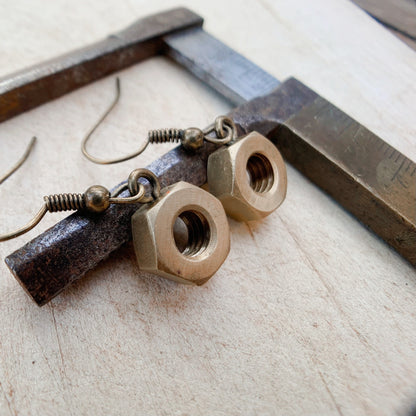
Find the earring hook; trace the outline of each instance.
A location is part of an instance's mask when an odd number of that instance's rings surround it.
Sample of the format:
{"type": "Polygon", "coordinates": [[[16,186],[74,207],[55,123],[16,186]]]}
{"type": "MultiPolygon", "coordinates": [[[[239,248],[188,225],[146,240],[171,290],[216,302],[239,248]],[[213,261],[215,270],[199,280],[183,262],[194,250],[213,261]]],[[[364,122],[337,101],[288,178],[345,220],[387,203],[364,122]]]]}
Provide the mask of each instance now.
{"type": "Polygon", "coordinates": [[[15,172],[20,168],[27,159],[29,156],[34,146],[37,139],[34,135],[28,145],[23,155],[22,156],[16,163],[6,174],[1,177],[0,178],[0,184],[1,184],[6,180],[15,172]]]}
{"type": "Polygon", "coordinates": [[[134,169],[130,174],[127,181],[123,183],[112,193],[104,187],[99,185],[90,186],[83,194],[70,193],[49,195],[44,197],[44,203],[39,211],[29,223],[15,231],[6,234],[0,235],[0,242],[9,240],[19,236],[29,231],[33,228],[40,222],[47,212],[54,212],[84,210],[91,213],[101,213],[108,209],[111,204],[125,204],[148,203],[158,199],[160,195],[160,183],[156,175],[148,169],[134,169]],[[145,186],[141,183],[137,181],[142,178],[147,179],[151,187],[151,195],[146,195],[145,190],[145,186]],[[130,196],[119,196],[121,192],[128,189],[130,196]]]}
{"type": "Polygon", "coordinates": [[[189,151],[195,151],[203,146],[204,141],[210,142],[219,145],[231,144],[237,137],[237,129],[232,119],[226,116],[221,116],[217,117],[214,123],[204,130],[192,127],[187,129],[182,129],[170,128],[166,129],[150,130],[146,141],[137,151],[122,157],[114,159],[100,159],[93,156],[86,150],[86,144],[96,130],[117,104],[121,95],[120,80],[117,76],[116,81],[116,94],[113,101],[108,108],[94,125],[84,138],[81,145],[82,153],[91,161],[98,164],[112,164],[122,162],[133,158],[141,154],[147,147],[151,143],[156,143],[179,142],[189,151]],[[211,133],[215,133],[216,137],[212,136],[211,133]]]}
{"type": "Polygon", "coordinates": [[[114,159],[100,159],[93,156],[88,152],[86,146],[88,141],[99,126],[105,119],[117,104],[119,100],[121,93],[120,80],[118,76],[116,79],[116,94],[113,101],[107,109],[99,119],[94,125],[84,138],[82,142],[81,147],[82,152],[86,158],[95,163],[100,164],[113,164],[125,161],[135,157],[141,154],[146,148],[149,143],[147,140],[142,147],[137,151],[122,157],[114,159]]]}

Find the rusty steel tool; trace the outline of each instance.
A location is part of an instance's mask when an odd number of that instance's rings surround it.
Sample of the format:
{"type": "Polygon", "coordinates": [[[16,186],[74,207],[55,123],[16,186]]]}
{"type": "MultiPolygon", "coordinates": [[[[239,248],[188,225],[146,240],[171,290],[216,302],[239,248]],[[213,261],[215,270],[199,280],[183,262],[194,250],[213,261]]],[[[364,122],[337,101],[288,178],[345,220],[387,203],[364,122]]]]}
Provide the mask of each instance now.
{"type": "Polygon", "coordinates": [[[203,18],[184,8],[177,8],[138,20],[124,30],[109,36],[105,39],[94,44],[25,69],[4,77],[0,78],[0,122],[47,102],[114,72],[145,59],[160,53],[163,47],[163,36],[188,28],[202,26],[203,18]]]}
{"type": "MultiPolygon", "coordinates": [[[[287,160],[391,245],[412,264],[416,265],[416,165],[381,139],[296,79],[291,78],[281,83],[257,66],[202,30],[200,26],[201,19],[185,9],[180,9],[180,16],[188,15],[196,23],[192,27],[169,35],[160,27],[161,38],[155,41],[159,47],[152,50],[169,55],[238,106],[231,114],[240,134],[256,130],[265,135],[276,144],[287,160]]],[[[135,206],[112,206],[104,215],[96,216],[80,213],[71,215],[6,258],[6,262],[17,279],[39,305],[44,304],[131,238],[130,219],[135,210],[135,206]]],[[[148,168],[158,176],[163,187],[182,179],[199,186],[206,182],[206,159],[216,146],[208,143],[200,152],[191,154],[178,147],[154,162],[148,168]]],[[[77,62],[80,69],[94,72],[94,59],[77,62]]],[[[75,83],[57,72],[56,77],[64,84],[61,88],[68,91],[75,83]]],[[[177,10],[163,15],[170,28],[174,26],[168,16],[178,14],[177,10]]],[[[92,46],[88,48],[96,60],[100,59],[100,51],[92,46]]],[[[143,19],[136,29],[146,28],[149,20],[143,19]]],[[[71,56],[83,57],[75,52],[71,56]]]]}

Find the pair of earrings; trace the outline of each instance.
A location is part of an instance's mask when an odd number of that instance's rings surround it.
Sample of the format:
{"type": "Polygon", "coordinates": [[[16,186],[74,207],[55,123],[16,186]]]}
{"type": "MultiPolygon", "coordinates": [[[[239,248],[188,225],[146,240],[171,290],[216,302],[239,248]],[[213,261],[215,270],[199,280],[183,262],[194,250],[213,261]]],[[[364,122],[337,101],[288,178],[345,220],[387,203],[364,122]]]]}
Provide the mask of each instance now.
{"type": "MultiPolygon", "coordinates": [[[[278,149],[267,139],[255,131],[234,142],[221,147],[209,156],[207,168],[209,192],[188,183],[180,182],[164,189],[159,198],[151,204],[142,207],[132,217],[132,225],[133,241],[138,262],[141,270],[156,274],[184,283],[203,284],[217,271],[227,257],[230,247],[230,235],[226,214],[237,220],[246,221],[261,219],[277,209],[285,198],[287,182],[285,165],[278,149]],[[186,230],[185,244],[181,247],[175,239],[174,227],[179,218],[186,230]]],[[[203,136],[198,129],[188,129],[189,136],[203,136]]],[[[232,120],[219,118],[216,125],[229,125],[232,120]]],[[[216,128],[217,134],[222,135],[221,128],[216,128]]]]}
{"type": "Polygon", "coordinates": [[[219,117],[214,124],[204,131],[194,128],[183,130],[172,129],[152,131],[149,135],[149,142],[180,140],[186,149],[194,151],[202,146],[205,140],[224,145],[210,155],[207,168],[209,192],[185,182],[179,182],[161,190],[159,180],[150,170],[136,169],[130,175],[127,182],[118,187],[112,194],[103,186],[92,186],[83,194],[61,194],[44,197],[44,205],[32,221],[26,226],[14,232],[0,237],[0,241],[16,237],[34,227],[47,212],[84,209],[96,213],[104,212],[111,204],[142,204],[132,217],[132,235],[137,259],[141,270],[153,273],[184,283],[203,284],[215,273],[227,257],[230,246],[230,235],[226,213],[237,220],[248,221],[262,218],[274,211],[284,200],[286,193],[286,169],[281,155],[273,144],[256,131],[236,140],[236,129],[232,120],[226,117],[219,117]],[[146,179],[150,185],[150,193],[146,191],[141,179],[146,179]],[[182,241],[178,236],[178,229],[182,228],[182,241]],[[130,196],[121,195],[127,189],[130,196]]]}

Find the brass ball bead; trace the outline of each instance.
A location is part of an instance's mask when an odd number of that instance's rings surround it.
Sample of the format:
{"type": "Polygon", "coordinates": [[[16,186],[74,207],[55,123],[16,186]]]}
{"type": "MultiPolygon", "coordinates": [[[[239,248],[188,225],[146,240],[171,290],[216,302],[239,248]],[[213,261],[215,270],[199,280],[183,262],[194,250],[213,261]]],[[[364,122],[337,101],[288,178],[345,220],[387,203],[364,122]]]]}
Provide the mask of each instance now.
{"type": "Polygon", "coordinates": [[[194,151],[202,147],[203,146],[204,138],[204,134],[201,129],[195,128],[189,128],[185,130],[183,137],[181,141],[182,145],[188,150],[194,151]]]}
{"type": "Polygon", "coordinates": [[[88,188],[85,193],[84,197],[86,209],[92,212],[99,213],[104,211],[108,208],[110,204],[109,200],[110,198],[110,194],[109,190],[102,186],[95,185],[88,188]]]}

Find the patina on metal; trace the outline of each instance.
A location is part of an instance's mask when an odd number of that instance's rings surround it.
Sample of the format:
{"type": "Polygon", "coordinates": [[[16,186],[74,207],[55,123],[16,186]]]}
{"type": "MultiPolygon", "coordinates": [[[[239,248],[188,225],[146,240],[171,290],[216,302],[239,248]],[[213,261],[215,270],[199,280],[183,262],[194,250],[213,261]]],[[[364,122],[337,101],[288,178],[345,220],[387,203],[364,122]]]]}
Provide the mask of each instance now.
{"type": "Polygon", "coordinates": [[[0,185],[12,175],[22,166],[29,156],[36,142],[37,139],[34,135],[30,141],[25,151],[19,160],[4,174],[0,178],[0,185]]]}
{"type": "Polygon", "coordinates": [[[161,53],[164,47],[163,36],[183,29],[201,26],[203,22],[202,18],[186,8],[176,8],[138,20],[127,28],[106,38],[94,44],[9,75],[4,77],[0,78],[0,122],[54,99],[105,76],[150,57],[161,53]]]}
{"type": "Polygon", "coordinates": [[[138,209],[134,214],[131,221],[133,241],[140,270],[152,273],[182,283],[202,285],[213,276],[226,259],[230,249],[230,237],[227,217],[219,200],[206,191],[194,185],[184,182],[179,182],[162,190],[159,198],[152,203],[138,209]],[[184,244],[179,247],[175,240],[174,225],[179,220],[186,228],[188,238],[184,239],[184,244]]]}
{"type": "Polygon", "coordinates": [[[28,224],[18,229],[8,233],[0,235],[0,242],[9,240],[17,237],[31,230],[40,222],[47,212],[57,212],[82,210],[97,214],[103,212],[108,209],[111,204],[135,204],[141,202],[149,202],[148,198],[145,194],[145,187],[141,184],[137,185],[137,173],[141,173],[140,169],[136,169],[131,173],[128,182],[121,184],[111,195],[109,190],[100,185],[94,185],[90,187],[83,193],[67,193],[48,195],[43,197],[44,203],[38,212],[28,224]],[[130,195],[123,197],[117,196],[126,189],[129,189],[130,195]]]}
{"type": "Polygon", "coordinates": [[[223,146],[212,154],[208,160],[207,172],[209,191],[219,199],[228,215],[239,221],[249,221],[262,219],[277,209],[285,199],[287,187],[286,167],[282,157],[276,147],[268,139],[257,132],[253,132],[242,137],[235,143],[229,146],[223,146]]]}
{"type": "Polygon", "coordinates": [[[82,140],[81,147],[81,151],[86,158],[94,163],[105,165],[119,163],[137,157],[145,151],[149,144],[156,144],[172,142],[173,143],[180,143],[186,149],[190,151],[195,151],[203,146],[204,140],[216,144],[226,144],[232,141],[236,136],[236,131],[234,123],[229,117],[223,116],[218,116],[215,121],[210,126],[203,130],[195,127],[191,127],[186,129],[170,128],[166,128],[149,131],[147,139],[140,147],[131,153],[121,157],[104,159],[93,156],[87,149],[87,144],[92,135],[113,109],[118,102],[121,94],[120,80],[117,76],[116,81],[116,94],[112,102],[82,140]],[[211,134],[215,132],[215,137],[211,134]]]}
{"type": "MultiPolygon", "coordinates": [[[[135,169],[130,175],[127,182],[118,186],[112,193],[107,189],[100,185],[94,185],[90,187],[83,193],[67,193],[44,196],[44,203],[40,210],[30,222],[24,226],[14,231],[4,234],[0,234],[0,242],[15,238],[33,229],[42,219],[47,212],[55,212],[85,210],[95,213],[102,213],[112,204],[128,204],[140,202],[150,202],[153,200],[151,196],[146,196],[143,185],[137,182],[142,176],[153,183],[153,192],[157,194],[160,187],[158,180],[150,171],[141,169],[135,169]],[[118,195],[126,189],[130,190],[130,196],[120,198],[118,195]]],[[[225,116],[218,116],[213,124],[203,131],[196,128],[191,128],[186,130],[182,130],[180,135],[182,146],[187,150],[195,151],[202,147],[204,140],[208,142],[220,145],[228,143],[236,137],[236,128],[231,119],[225,116]],[[199,146],[195,146],[195,134],[203,139],[196,142],[199,146]],[[215,136],[207,136],[208,133],[215,133],[215,136]]],[[[7,177],[11,175],[26,159],[30,150],[30,145],[22,159],[7,177]]],[[[160,130],[152,132],[166,134],[164,130],[160,130]]],[[[172,141],[169,135],[165,141],[172,141]]],[[[130,155],[128,158],[134,157],[136,155],[130,155]]],[[[104,163],[117,163],[109,161],[104,163]]],[[[173,129],[165,130],[169,132],[173,129]]]]}
{"type": "Polygon", "coordinates": [[[281,83],[200,28],[195,28],[164,37],[167,54],[234,103],[242,106],[233,112],[234,122],[245,132],[256,130],[273,141],[288,161],[383,239],[414,265],[416,265],[416,164],[387,143],[296,79],[291,78],[281,83]],[[268,91],[276,86],[274,93],[268,91]]]}
{"type": "MultiPolygon", "coordinates": [[[[271,139],[290,162],[396,249],[405,258],[416,266],[416,164],[300,82],[292,78],[282,83],[198,27],[162,37],[162,51],[183,65],[234,103],[243,104],[230,114],[237,126],[239,135],[255,130],[271,139]]],[[[6,258],[6,262],[13,273],[39,304],[46,303],[73,281],[78,279],[131,237],[130,218],[134,211],[133,206],[111,206],[102,216],[96,217],[78,214],[69,217],[6,258]]],[[[181,147],[173,150],[148,167],[156,174],[164,187],[181,180],[200,186],[206,182],[206,165],[209,154],[217,148],[214,144],[206,143],[197,153],[189,153],[181,147]]],[[[78,63],[88,68],[91,61],[78,63]]],[[[42,86],[47,92],[47,84],[42,86]]]]}
{"type": "Polygon", "coordinates": [[[295,79],[289,79],[281,87],[268,96],[258,98],[240,107],[234,114],[235,123],[245,130],[259,130],[273,141],[287,160],[305,175],[324,190],[413,264],[416,265],[416,164],[410,160],[363,126],[295,79]],[[293,104],[300,107],[292,113],[284,110],[287,99],[287,95],[294,97],[304,96],[303,104],[293,97],[293,104]],[[275,111],[279,106],[283,109],[283,114],[275,111]],[[257,114],[255,121],[249,114],[257,114]],[[260,111],[262,120],[258,116],[260,111]]]}
{"type": "MultiPolygon", "coordinates": [[[[48,302],[73,282],[81,277],[123,244],[132,239],[131,228],[131,218],[140,205],[129,204],[127,205],[111,205],[104,213],[97,215],[92,213],[78,212],[66,218],[6,258],[6,263],[16,278],[22,286],[38,305],[43,305],[48,302]]],[[[212,144],[206,144],[198,153],[191,153],[180,147],[174,149],[150,165],[148,169],[155,173],[160,183],[163,188],[182,180],[201,187],[206,181],[206,167],[208,155],[217,147],[212,144]]],[[[119,197],[127,197],[130,193],[124,190],[119,197]]]]}

